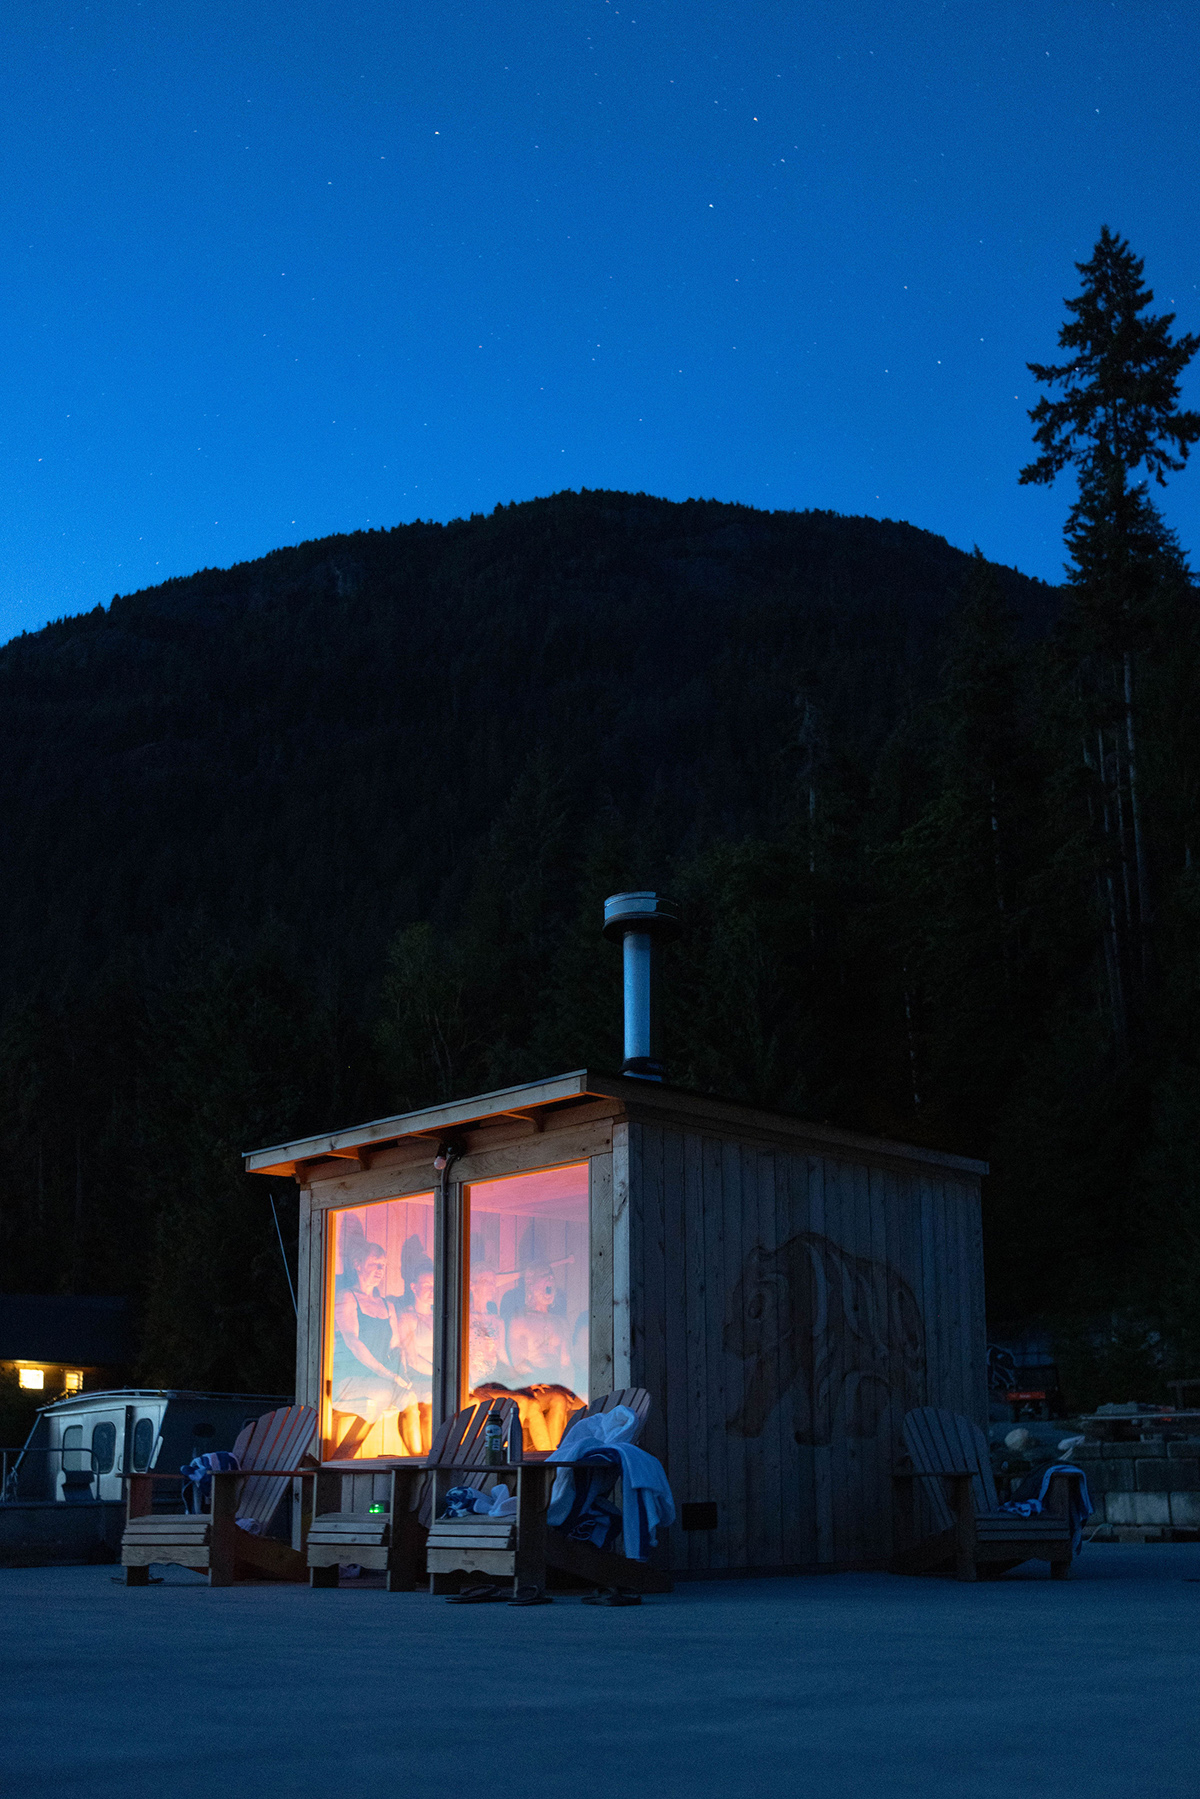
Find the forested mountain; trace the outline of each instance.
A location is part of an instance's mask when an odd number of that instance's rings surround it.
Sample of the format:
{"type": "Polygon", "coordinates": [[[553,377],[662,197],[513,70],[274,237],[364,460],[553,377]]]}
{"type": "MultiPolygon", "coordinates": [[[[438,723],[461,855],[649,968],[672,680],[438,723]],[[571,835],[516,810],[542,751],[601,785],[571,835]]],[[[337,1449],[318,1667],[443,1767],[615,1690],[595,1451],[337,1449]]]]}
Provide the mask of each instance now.
{"type": "MultiPolygon", "coordinates": [[[[243,1182],[238,1151],[438,1098],[581,1065],[619,1066],[619,957],[598,935],[602,897],[622,885],[660,885],[682,901],[687,930],[668,960],[668,1053],[677,1082],[992,1159],[987,1201],[990,1303],[999,1317],[1053,1316],[1064,1337],[1118,1306],[1143,1335],[1174,1200],[1196,1177],[1178,1128],[1200,1114],[1188,1080],[1196,1062],[1195,742],[1188,718],[1197,658],[1189,582],[1147,663],[1143,813],[1154,887],[1153,967],[1129,1016],[1113,1018],[1104,883],[1119,877],[1080,726],[1062,594],[902,524],[587,491],[500,509],[488,517],[328,539],[142,592],[16,640],[0,651],[0,710],[4,716],[0,1240],[10,1290],[131,1291],[144,1307],[146,1377],[268,1390],[287,1385],[292,1323],[265,1183],[243,1182]]],[[[284,1232],[294,1228],[294,1192],[278,1188],[284,1232]]]]}

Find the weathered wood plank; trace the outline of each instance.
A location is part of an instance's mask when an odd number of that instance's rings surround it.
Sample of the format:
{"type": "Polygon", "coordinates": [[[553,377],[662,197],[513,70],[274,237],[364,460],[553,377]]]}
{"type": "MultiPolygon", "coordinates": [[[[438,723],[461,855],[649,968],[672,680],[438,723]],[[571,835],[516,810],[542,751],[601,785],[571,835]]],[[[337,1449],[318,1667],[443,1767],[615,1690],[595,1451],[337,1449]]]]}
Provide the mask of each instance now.
{"type": "MultiPolygon", "coordinates": [[[[306,1362],[307,1370],[305,1403],[312,1403],[318,1411],[320,1441],[324,1440],[331,1427],[331,1376],[325,1367],[327,1330],[325,1311],[329,1254],[325,1214],[310,1207],[307,1300],[309,1327],[306,1362]]],[[[302,1402],[298,1391],[297,1404],[302,1402]]]]}
{"type": "Polygon", "coordinates": [[[869,1381],[869,1391],[864,1395],[863,1428],[874,1425],[860,1441],[862,1505],[861,1538],[863,1560],[867,1562],[885,1563],[889,1550],[884,1484],[890,1487],[890,1474],[884,1483],[882,1450],[889,1424],[891,1379],[899,1360],[891,1321],[889,1287],[890,1270],[883,1191],[884,1172],[863,1164],[856,1173],[866,1253],[875,1265],[871,1286],[872,1301],[876,1309],[872,1324],[872,1338],[883,1345],[885,1360],[879,1372],[888,1386],[869,1381]]]}
{"type": "MultiPolygon", "coordinates": [[[[560,1076],[378,1120],[329,1135],[309,1137],[247,1154],[244,1158],[247,1173],[289,1172],[296,1160],[310,1161],[338,1150],[345,1151],[396,1140],[420,1131],[432,1135],[511,1113],[518,1106],[523,1112],[568,1100],[584,1100],[590,1091],[586,1070],[560,1076]]],[[[611,1097],[602,1088],[594,1097],[611,1097]]]]}
{"type": "Polygon", "coordinates": [[[516,1551],[487,1549],[426,1549],[427,1571],[432,1574],[460,1571],[478,1572],[501,1577],[514,1575],[516,1568],[516,1551]]]}
{"type": "Polygon", "coordinates": [[[589,1400],[614,1390],[613,1299],[613,1162],[611,1150],[589,1159],[589,1400]]]}
{"type": "MultiPolygon", "coordinates": [[[[475,1155],[466,1155],[454,1163],[454,1178],[466,1184],[583,1160],[610,1150],[614,1124],[606,1117],[564,1130],[523,1135],[515,1141],[475,1155]]],[[[313,1207],[355,1206],[395,1197],[406,1197],[436,1189],[437,1175],[432,1166],[433,1145],[426,1160],[391,1169],[374,1165],[363,1172],[351,1172],[351,1164],[335,1167],[331,1178],[312,1180],[313,1207]]]]}
{"type": "Polygon", "coordinates": [[[972,1403],[966,1414],[985,1424],[988,1417],[986,1297],[981,1197],[978,1184],[970,1185],[964,1182],[961,1186],[963,1204],[967,1212],[966,1261],[970,1293],[970,1325],[972,1345],[972,1403]]]}
{"type": "Polygon", "coordinates": [[[432,1429],[435,1433],[446,1419],[453,1417],[464,1403],[463,1341],[465,1328],[465,1259],[464,1222],[467,1203],[457,1163],[443,1203],[436,1205],[434,1239],[435,1290],[434,1297],[434,1343],[432,1389],[432,1429]]]}
{"type": "MultiPolygon", "coordinates": [[[[662,1282],[665,1439],[667,1475],[677,1496],[691,1491],[688,1401],[685,1228],[684,1223],[684,1138],[681,1132],[670,1128],[661,1133],[663,1150],[661,1171],[662,1193],[662,1282]]],[[[677,1524],[672,1527],[662,1559],[673,1566],[685,1560],[684,1535],[677,1524]]]]}
{"type": "MultiPolygon", "coordinates": [[[[839,1268],[836,1274],[831,1268],[827,1345],[829,1384],[826,1417],[832,1431],[829,1452],[834,1529],[832,1534],[835,1565],[850,1566],[856,1561],[861,1508],[854,1443],[849,1434],[851,1394],[849,1384],[858,1345],[850,1329],[854,1319],[846,1314],[855,1294],[839,1268]]],[[[854,1255],[859,1236],[855,1212],[854,1167],[841,1159],[831,1164],[826,1186],[827,1224],[829,1236],[838,1249],[854,1255]]]]}
{"type": "MultiPolygon", "coordinates": [[[[824,1566],[834,1562],[834,1502],[831,1452],[828,1445],[814,1441],[812,1453],[814,1514],[817,1544],[817,1564],[824,1566]]],[[[837,1223],[835,1165],[824,1156],[811,1158],[810,1198],[813,1234],[818,1237],[826,1236],[837,1223]]],[[[809,1415],[815,1426],[819,1419],[821,1403],[820,1383],[823,1377],[818,1360],[822,1348],[815,1317],[808,1328],[813,1332],[812,1351],[814,1374],[810,1382],[810,1400],[809,1415]]]]}
{"type": "MultiPolygon", "coordinates": [[[[790,1395],[783,1392],[765,1421],[752,1476],[757,1517],[750,1530],[752,1565],[774,1567],[785,1564],[783,1515],[787,1488],[782,1440],[785,1416],[790,1407],[790,1395]]],[[[787,1157],[779,1152],[757,1150],[753,1156],[757,1190],[756,1227],[748,1247],[765,1256],[774,1256],[781,1241],[779,1211],[786,1213],[786,1197],[787,1157]]],[[[781,1330],[787,1328],[787,1319],[780,1319],[781,1330]]]]}
{"type": "MultiPolygon", "coordinates": [[[[727,1138],[722,1142],[723,1276],[719,1315],[722,1333],[742,1271],[743,1256],[742,1219],[745,1202],[743,1182],[743,1157],[747,1153],[740,1144],[727,1138]]],[[[747,1437],[729,1433],[728,1420],[735,1406],[726,1403],[726,1489],[729,1496],[729,1519],[726,1532],[727,1567],[747,1566],[748,1485],[747,1476],[747,1437]]],[[[745,1363],[727,1353],[724,1359],[728,1380],[741,1389],[745,1374],[745,1363]]]]}
{"type": "Polygon", "coordinates": [[[726,1298],[725,1239],[722,1145],[720,1139],[706,1136],[702,1145],[702,1175],[705,1261],[705,1317],[708,1352],[706,1411],[709,1470],[715,1497],[719,1504],[717,1529],[710,1534],[708,1567],[719,1570],[729,1566],[730,1515],[736,1501],[727,1475],[729,1466],[727,1420],[730,1410],[726,1371],[732,1362],[724,1347],[723,1333],[726,1298]]]}
{"type": "Polygon", "coordinates": [[[639,1220],[640,1255],[634,1260],[640,1285],[634,1288],[635,1307],[641,1319],[640,1348],[642,1376],[636,1383],[648,1389],[655,1401],[641,1444],[661,1461],[667,1463],[669,1419],[668,1362],[666,1345],[665,1203],[664,1132],[657,1124],[631,1127],[640,1137],[640,1204],[632,1215],[639,1220]]]}
{"type": "Polygon", "coordinates": [[[879,1513],[877,1532],[878,1553],[886,1565],[891,1559],[894,1537],[893,1512],[895,1501],[894,1475],[904,1413],[920,1391],[913,1362],[913,1302],[906,1301],[904,1284],[903,1197],[901,1177],[892,1168],[872,1172],[873,1189],[879,1193],[882,1222],[882,1245],[889,1276],[889,1340],[895,1343],[889,1402],[882,1417],[877,1440],[878,1497],[879,1513]]]}
{"type": "MultiPolygon", "coordinates": [[[[685,1425],[688,1443],[687,1487],[676,1492],[678,1502],[709,1501],[718,1498],[710,1465],[707,1414],[709,1333],[706,1312],[705,1216],[703,1182],[703,1140],[699,1132],[691,1129],[683,1134],[684,1317],[685,1329],[686,1408],[685,1425]]],[[[710,1538],[708,1532],[679,1532],[684,1563],[690,1571],[710,1566],[710,1538]]]]}
{"type": "Polygon", "coordinates": [[[613,1273],[613,1386],[631,1386],[635,1384],[631,1370],[630,1312],[631,1299],[630,1230],[630,1168],[629,1125],[624,1120],[614,1124],[612,1140],[613,1273]]]}
{"type": "MultiPolygon", "coordinates": [[[[801,1352],[811,1332],[811,1315],[806,1277],[792,1279],[781,1312],[781,1330],[793,1334],[785,1349],[796,1372],[777,1408],[781,1486],[781,1541],[778,1560],[785,1567],[811,1567],[817,1560],[817,1523],[811,1446],[797,1443],[797,1414],[809,1406],[811,1385],[801,1352]]],[[[811,1230],[810,1184],[815,1164],[807,1155],[776,1155],[775,1160],[775,1240],[780,1247],[811,1230]]]]}

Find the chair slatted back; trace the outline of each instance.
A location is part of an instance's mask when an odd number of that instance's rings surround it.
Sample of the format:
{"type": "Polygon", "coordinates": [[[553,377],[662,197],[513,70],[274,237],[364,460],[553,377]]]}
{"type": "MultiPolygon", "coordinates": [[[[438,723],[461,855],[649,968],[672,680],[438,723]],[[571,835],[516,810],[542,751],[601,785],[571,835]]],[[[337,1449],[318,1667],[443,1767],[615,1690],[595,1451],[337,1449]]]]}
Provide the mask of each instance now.
{"type": "Polygon", "coordinates": [[[634,1411],[638,1422],[636,1436],[640,1437],[650,1411],[651,1401],[648,1391],[642,1388],[620,1389],[592,1400],[586,1409],[568,1421],[568,1429],[586,1418],[605,1413],[619,1406],[625,1406],[634,1411]]]}
{"type": "Polygon", "coordinates": [[[288,1477],[271,1471],[296,1469],[311,1448],[317,1429],[317,1415],[314,1407],[284,1407],[264,1415],[242,1430],[233,1448],[240,1467],[249,1477],[238,1484],[237,1516],[257,1520],[261,1532],[266,1532],[288,1487],[288,1477]]]}
{"type": "MultiPolygon", "coordinates": [[[[998,1501],[986,1439],[979,1427],[966,1417],[941,1408],[923,1407],[907,1412],[903,1426],[904,1441],[915,1470],[930,1474],[972,1473],[972,1496],[977,1514],[998,1511],[998,1501]]],[[[943,1486],[937,1481],[925,1481],[921,1485],[941,1529],[950,1529],[955,1521],[943,1486]]]]}
{"type": "Polygon", "coordinates": [[[503,1448],[506,1463],[519,1463],[522,1459],[522,1437],[519,1409],[513,1399],[496,1398],[478,1402],[462,1409],[440,1427],[431,1447],[429,1464],[479,1470],[486,1469],[484,1429],[489,1415],[496,1414],[501,1419],[503,1448]]]}

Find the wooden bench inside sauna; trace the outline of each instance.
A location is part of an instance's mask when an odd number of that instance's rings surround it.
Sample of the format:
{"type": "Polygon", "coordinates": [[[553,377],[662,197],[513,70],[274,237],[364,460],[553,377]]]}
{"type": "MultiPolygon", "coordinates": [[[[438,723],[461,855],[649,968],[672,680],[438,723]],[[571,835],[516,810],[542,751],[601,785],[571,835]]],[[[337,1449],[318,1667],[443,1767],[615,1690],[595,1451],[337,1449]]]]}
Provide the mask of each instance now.
{"type": "MultiPolygon", "coordinates": [[[[652,1041],[631,1037],[628,1007],[625,1074],[579,1070],[256,1152],[245,1158],[249,1172],[295,1178],[301,1198],[296,1402],[317,1407],[321,1458],[319,1515],[380,1517],[380,1561],[399,1523],[392,1509],[395,1474],[419,1470],[441,1425],[475,1398],[510,1395],[518,1409],[525,1457],[548,1456],[588,1401],[622,1388],[645,1388],[652,1402],[641,1444],[666,1465],[678,1516],[654,1556],[660,1574],[887,1566],[893,1554],[893,1482],[904,1415],[922,1404],[987,1417],[979,1161],[839,1130],[676,1088],[663,1081],[652,1041]]],[[[635,924],[655,895],[626,895],[635,924]]]]}

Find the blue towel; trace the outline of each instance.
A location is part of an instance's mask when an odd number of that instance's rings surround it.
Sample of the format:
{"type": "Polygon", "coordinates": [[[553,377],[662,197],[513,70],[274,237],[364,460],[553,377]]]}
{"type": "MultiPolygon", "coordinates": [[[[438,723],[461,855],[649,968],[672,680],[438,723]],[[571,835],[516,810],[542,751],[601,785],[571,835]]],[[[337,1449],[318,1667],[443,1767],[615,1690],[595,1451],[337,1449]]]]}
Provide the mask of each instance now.
{"type": "Polygon", "coordinates": [[[1000,1511],[1028,1517],[1042,1513],[1048,1488],[1053,1476],[1061,1474],[1073,1477],[1069,1487],[1069,1516],[1071,1525],[1073,1554],[1078,1554],[1081,1546],[1083,1525],[1093,1512],[1084,1471],[1076,1465],[1055,1463],[1030,1476],[1023,1485],[1030,1488],[1034,1481],[1041,1479],[1037,1492],[1003,1504],[1000,1511]]]}
{"type": "MultiPolygon", "coordinates": [[[[573,1469],[562,1469],[556,1481],[546,1520],[551,1527],[565,1530],[577,1540],[593,1542],[597,1547],[612,1548],[619,1526],[626,1558],[645,1561],[656,1542],[658,1526],[674,1523],[675,1507],[665,1472],[656,1458],[626,1442],[599,1445],[582,1442],[573,1469]],[[623,1503],[620,1514],[606,1498],[620,1477],[623,1503]]],[[[568,1447],[565,1438],[558,1455],[568,1447]]]]}
{"type": "Polygon", "coordinates": [[[492,1496],[475,1487],[467,1485],[457,1485],[449,1488],[445,1495],[445,1508],[439,1515],[441,1519],[460,1519],[475,1514],[490,1512],[492,1496]]]}
{"type": "Polygon", "coordinates": [[[185,1508],[190,1514],[209,1510],[213,1471],[237,1470],[240,1466],[238,1459],[230,1452],[218,1451],[205,1453],[196,1457],[188,1464],[181,1467],[180,1472],[185,1478],[183,1493],[185,1508]]]}

